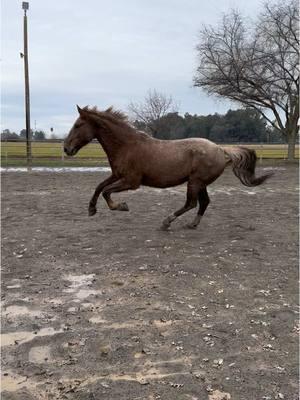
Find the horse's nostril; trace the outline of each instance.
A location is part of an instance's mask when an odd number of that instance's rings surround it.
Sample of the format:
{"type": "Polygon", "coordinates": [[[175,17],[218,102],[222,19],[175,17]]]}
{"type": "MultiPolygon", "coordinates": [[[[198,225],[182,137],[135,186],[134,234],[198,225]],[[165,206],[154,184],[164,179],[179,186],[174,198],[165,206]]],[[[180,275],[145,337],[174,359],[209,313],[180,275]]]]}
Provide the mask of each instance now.
{"type": "Polygon", "coordinates": [[[64,152],[67,153],[67,149],[68,148],[64,147],[64,152]]]}

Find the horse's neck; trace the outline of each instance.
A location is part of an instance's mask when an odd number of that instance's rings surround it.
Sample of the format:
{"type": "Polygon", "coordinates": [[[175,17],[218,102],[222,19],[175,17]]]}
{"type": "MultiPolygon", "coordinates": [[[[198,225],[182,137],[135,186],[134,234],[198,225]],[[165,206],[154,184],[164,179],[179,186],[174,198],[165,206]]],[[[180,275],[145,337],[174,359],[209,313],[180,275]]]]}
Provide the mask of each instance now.
{"type": "Polygon", "coordinates": [[[125,134],[119,133],[114,130],[108,132],[103,132],[99,131],[96,136],[96,138],[109,158],[113,158],[117,153],[129,143],[132,138],[125,134]]]}

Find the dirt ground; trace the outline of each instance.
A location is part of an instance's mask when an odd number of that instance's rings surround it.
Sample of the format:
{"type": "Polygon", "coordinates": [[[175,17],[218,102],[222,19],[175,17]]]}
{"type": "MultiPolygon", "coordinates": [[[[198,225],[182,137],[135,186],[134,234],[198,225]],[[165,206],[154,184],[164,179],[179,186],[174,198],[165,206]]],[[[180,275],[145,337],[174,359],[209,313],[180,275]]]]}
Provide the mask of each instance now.
{"type": "Polygon", "coordinates": [[[138,400],[249,400],[298,399],[298,221],[297,165],[276,165],[274,177],[262,186],[253,189],[242,186],[229,168],[209,189],[211,203],[198,230],[187,230],[184,225],[193,219],[194,210],[177,220],[170,231],[165,232],[158,230],[163,218],[183,204],[185,197],[185,187],[161,190],[146,188],[114,196],[128,203],[131,212],[113,212],[107,209],[103,199],[99,201],[97,214],[93,217],[87,217],[87,207],[94,188],[108,173],[2,172],[2,400],[64,399],[85,400],[111,399],[138,400]]]}

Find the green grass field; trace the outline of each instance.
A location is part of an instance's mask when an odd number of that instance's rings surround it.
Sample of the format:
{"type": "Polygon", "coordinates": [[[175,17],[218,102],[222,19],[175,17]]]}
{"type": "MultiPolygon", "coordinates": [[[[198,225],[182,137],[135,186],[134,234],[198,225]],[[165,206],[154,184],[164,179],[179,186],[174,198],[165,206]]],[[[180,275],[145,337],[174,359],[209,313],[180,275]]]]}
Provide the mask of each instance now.
{"type": "MultiPolygon", "coordinates": [[[[32,166],[39,166],[55,167],[68,166],[72,167],[81,166],[92,166],[107,165],[107,158],[102,148],[96,143],[89,144],[79,151],[77,155],[73,157],[68,157],[64,154],[62,143],[46,142],[32,142],[32,166]]],[[[26,144],[23,142],[1,142],[1,164],[3,167],[26,166],[26,144]]]]}
{"type": "MultiPolygon", "coordinates": [[[[32,142],[32,157],[47,157],[49,158],[54,157],[61,158],[63,154],[63,147],[62,143],[40,142],[32,142]]],[[[23,142],[1,142],[1,157],[7,157],[11,158],[20,157],[26,157],[26,144],[23,142]]],[[[90,143],[79,151],[75,158],[107,158],[102,148],[96,143],[90,143]]]]}
{"type": "MultiPolygon", "coordinates": [[[[79,151],[75,157],[68,157],[64,155],[63,150],[62,143],[46,142],[32,142],[32,164],[36,166],[88,166],[107,165],[107,158],[102,148],[95,142],[89,144],[79,151]]],[[[26,142],[1,142],[1,164],[3,167],[16,166],[26,166],[26,142]]],[[[287,159],[287,145],[272,145],[266,144],[262,145],[258,144],[245,145],[247,147],[255,149],[259,159],[287,159]]],[[[296,148],[296,158],[299,158],[299,144],[296,148]]]]}

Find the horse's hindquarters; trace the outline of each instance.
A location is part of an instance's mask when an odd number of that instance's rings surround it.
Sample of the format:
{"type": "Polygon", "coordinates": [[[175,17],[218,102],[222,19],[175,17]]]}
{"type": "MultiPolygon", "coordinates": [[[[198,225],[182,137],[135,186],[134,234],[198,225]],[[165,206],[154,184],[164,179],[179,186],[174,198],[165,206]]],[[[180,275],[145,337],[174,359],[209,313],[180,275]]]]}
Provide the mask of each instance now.
{"type": "Polygon", "coordinates": [[[191,179],[200,182],[205,186],[209,184],[222,174],[226,165],[225,153],[220,147],[211,142],[201,139],[188,139],[186,140],[164,141],[154,141],[149,145],[141,149],[140,158],[142,169],[142,184],[148,186],[163,188],[179,185],[191,179]]]}

